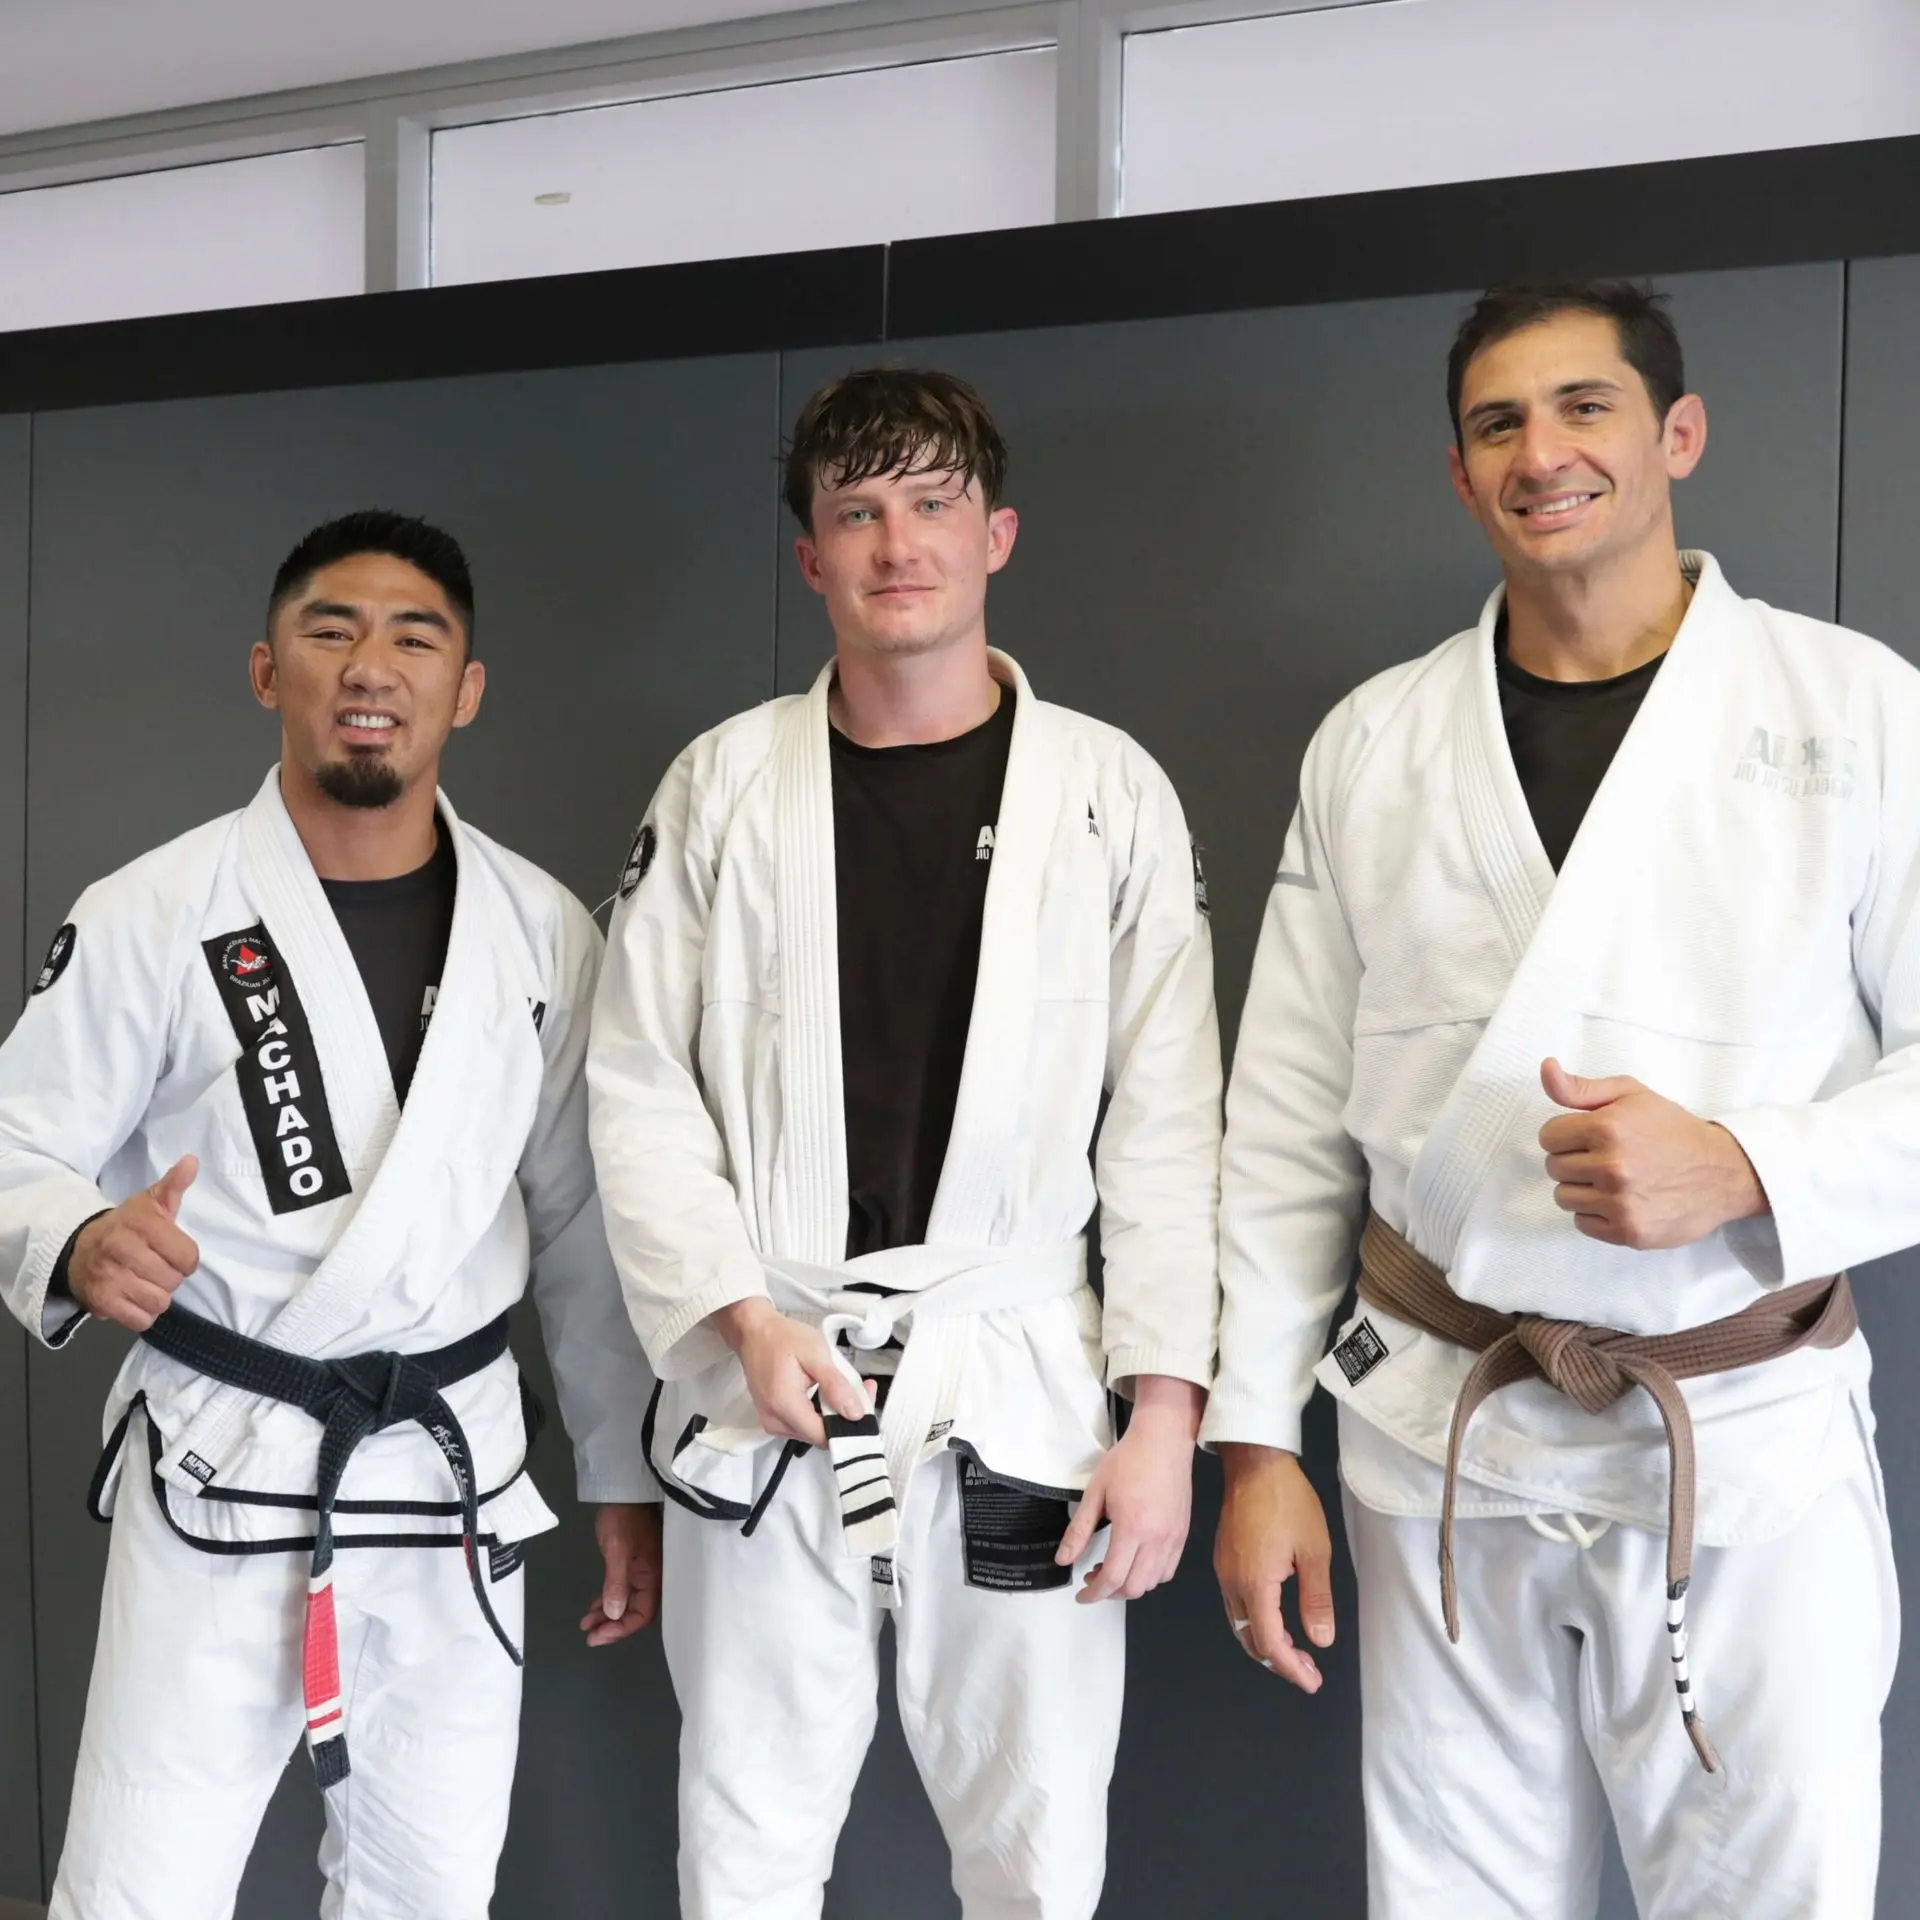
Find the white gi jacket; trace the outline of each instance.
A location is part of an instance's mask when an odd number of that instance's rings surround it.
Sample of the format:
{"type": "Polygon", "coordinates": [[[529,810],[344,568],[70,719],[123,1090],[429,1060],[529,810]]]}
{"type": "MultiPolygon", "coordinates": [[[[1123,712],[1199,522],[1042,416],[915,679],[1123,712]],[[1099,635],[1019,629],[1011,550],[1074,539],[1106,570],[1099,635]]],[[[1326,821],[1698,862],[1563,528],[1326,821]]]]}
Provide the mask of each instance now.
{"type": "Polygon", "coordinates": [[[807,696],[775,700],[702,736],[671,767],[634,841],[610,933],[588,1061],[592,1142],[611,1243],[635,1325],[664,1384],[652,1455],[669,1493],[694,1488],[722,1515],[746,1512],[761,1435],[738,1364],[703,1320],[727,1303],[769,1293],[789,1313],[867,1312],[872,1339],[918,1302],[882,1427],[897,1499],[921,1454],[945,1443],[970,1450],[995,1474],[1050,1489],[1081,1489],[1111,1438],[1104,1389],[1150,1372],[1208,1383],[1214,1354],[1220,1072],[1208,928],[1181,806],[1160,768],[1120,731],[1036,699],[1013,661],[993,653],[992,671],[1018,695],[984,912],[978,980],[952,1130],[926,1242],[846,1263],[847,1197],[827,668],[807,696]],[[1105,1311],[1087,1284],[1083,1232],[1099,1203],[1105,1311]],[[886,1305],[844,1289],[860,1281],[909,1291],[886,1305]],[[1110,1103],[1089,1161],[1103,1090],[1110,1103]]]}
{"type": "MultiPolygon", "coordinates": [[[[313,1359],[439,1349],[483,1327],[522,1296],[531,1264],[583,1500],[654,1498],[639,1436],[651,1385],[604,1248],[586,1142],[582,1058],[601,941],[586,911],[553,879],[439,808],[458,860],[456,904],[443,976],[404,1110],[360,974],[281,797],[277,767],[247,808],[191,831],[86,889],[0,1056],[0,1282],[9,1306],[35,1336],[60,1345],[85,1317],[46,1296],[51,1270],[76,1227],[193,1153],[201,1163],[178,1216],[202,1257],[174,1298],[196,1314],[313,1359]],[[276,1020],[285,1031],[244,1052],[239,1031],[276,1020]]],[[[313,1495],[320,1425],[299,1409],[222,1386],[136,1341],[106,1409],[107,1431],[138,1396],[161,1448],[160,1487],[175,1529],[202,1541],[258,1544],[312,1529],[285,1496],[313,1495]]],[[[428,1434],[410,1423],[368,1437],[353,1456],[341,1489],[337,1540],[459,1531],[448,1467],[428,1434]]],[[[555,1523],[523,1469],[528,1438],[510,1352],[445,1393],[472,1446],[487,1537],[514,1542],[555,1523]]]]}
{"type": "MultiPolygon", "coordinates": [[[[1497,1307],[1662,1334],[1738,1311],[1763,1289],[1829,1274],[1920,1240],[1920,674],[1875,641],[1735,596],[1709,555],[1685,554],[1695,597],[1556,879],[1542,849],[1506,745],[1495,674],[1496,591],[1476,628],[1362,686],[1326,719],[1306,753],[1299,806],[1266,914],[1235,1063],[1223,1160],[1223,1354],[1203,1437],[1295,1448],[1315,1373],[1342,1400],[1342,1470],[1358,1498],[1386,1512],[1436,1513],[1448,1423],[1471,1353],[1366,1308],[1384,1358],[1365,1340],[1320,1358],[1368,1202],[1472,1299],[1497,1307]],[[1773,1212],[1675,1251],[1635,1252],[1585,1238],[1556,1206],[1536,1134],[1555,1110],[1538,1081],[1546,1055],[1584,1076],[1626,1075],[1734,1132],[1763,1180],[1773,1212]]],[[[1685,1384],[1698,1442],[1699,1541],[1723,1546],[1785,1532],[1871,1433],[1865,1341],[1685,1384]]],[[[1516,1513],[1538,1505],[1664,1528],[1667,1455],[1652,1400],[1635,1393],[1597,1417],[1537,1380],[1502,1390],[1475,1414],[1462,1459],[1461,1513],[1516,1513]]]]}

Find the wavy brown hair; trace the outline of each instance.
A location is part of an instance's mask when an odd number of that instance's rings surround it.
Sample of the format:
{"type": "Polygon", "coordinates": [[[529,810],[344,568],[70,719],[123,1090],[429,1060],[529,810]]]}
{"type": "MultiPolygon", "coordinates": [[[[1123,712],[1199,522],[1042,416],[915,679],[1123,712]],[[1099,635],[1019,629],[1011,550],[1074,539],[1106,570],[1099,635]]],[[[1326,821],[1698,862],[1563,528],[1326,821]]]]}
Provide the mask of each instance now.
{"type": "Polygon", "coordinates": [[[814,490],[823,483],[839,488],[883,475],[939,473],[977,484],[989,511],[999,502],[1009,461],[1005,444],[982,396],[965,380],[934,369],[882,366],[857,370],[816,390],[802,406],[785,453],[784,499],[797,521],[810,532],[814,490]]]}

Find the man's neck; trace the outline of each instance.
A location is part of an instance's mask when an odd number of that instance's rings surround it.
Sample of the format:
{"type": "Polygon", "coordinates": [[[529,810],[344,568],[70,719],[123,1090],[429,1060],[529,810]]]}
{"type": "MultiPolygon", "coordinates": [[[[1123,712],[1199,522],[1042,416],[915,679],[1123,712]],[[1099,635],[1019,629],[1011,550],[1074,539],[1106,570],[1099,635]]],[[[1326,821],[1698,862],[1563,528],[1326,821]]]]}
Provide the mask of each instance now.
{"type": "Polygon", "coordinates": [[[828,698],[832,725],[858,745],[877,748],[930,744],[954,738],[984,724],[998,709],[1002,690],[991,674],[983,633],[977,640],[911,656],[888,657],[842,646],[836,654],[836,677],[828,698]]]}
{"type": "Polygon", "coordinates": [[[1565,575],[1507,572],[1506,641],[1508,657],[1522,670],[1542,679],[1571,682],[1604,680],[1620,676],[1664,654],[1673,643],[1694,591],[1671,544],[1651,542],[1648,548],[1607,566],[1565,575]]]}
{"type": "Polygon", "coordinates": [[[283,760],[280,779],[283,798],[317,876],[323,880],[352,881],[389,879],[415,871],[432,859],[436,844],[436,782],[422,778],[386,808],[360,808],[344,805],[322,792],[304,772],[283,760]]]}

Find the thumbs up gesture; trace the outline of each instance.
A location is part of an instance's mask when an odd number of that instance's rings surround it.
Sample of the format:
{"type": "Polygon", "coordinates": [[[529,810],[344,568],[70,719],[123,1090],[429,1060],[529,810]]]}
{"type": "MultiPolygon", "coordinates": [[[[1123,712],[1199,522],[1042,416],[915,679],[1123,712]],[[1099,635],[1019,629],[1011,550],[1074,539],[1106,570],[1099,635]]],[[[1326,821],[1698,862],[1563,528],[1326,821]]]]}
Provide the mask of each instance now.
{"type": "Polygon", "coordinates": [[[135,1193],[117,1207],[88,1223],[77,1235],[67,1274],[75,1301],[93,1315],[142,1333],[169,1307],[174,1291],[199,1265],[198,1245],[177,1225],[182,1198],[198,1174],[197,1158],[186,1154],[155,1185],[135,1193]]]}
{"type": "Polygon", "coordinates": [[[1542,1087],[1556,1105],[1569,1110],[1548,1121],[1538,1135],[1558,1204],[1584,1235],[1615,1245],[1644,1251],[1691,1245],[1733,1221],[1770,1211],[1763,1186],[1740,1144],[1724,1127],[1704,1120],[1628,1076],[1589,1079],[1572,1073],[1551,1057],[1542,1063],[1542,1087]]]}

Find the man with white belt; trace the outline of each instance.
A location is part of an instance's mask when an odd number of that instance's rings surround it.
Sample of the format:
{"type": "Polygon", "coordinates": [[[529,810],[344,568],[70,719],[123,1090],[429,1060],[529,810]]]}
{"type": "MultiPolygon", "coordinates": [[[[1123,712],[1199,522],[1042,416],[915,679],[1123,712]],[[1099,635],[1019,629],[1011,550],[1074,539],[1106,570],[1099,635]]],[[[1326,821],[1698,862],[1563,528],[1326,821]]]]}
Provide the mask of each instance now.
{"type": "Polygon", "coordinates": [[[1341,1468],[1358,1586],[1371,1913],[1387,1920],[1591,1920],[1609,1813],[1644,1916],[1868,1920],[1879,1846],[1879,1723],[1898,1643],[1898,1608],[1861,1339],[1843,1270],[1920,1238],[1920,673],[1868,638],[1739,597],[1710,556],[1677,549],[1670,490],[1702,457],[1707,419],[1661,305],[1640,288],[1604,285],[1494,289],[1466,319],[1450,358],[1454,487],[1494,545],[1505,575],[1475,628],[1361,686],[1319,728],[1269,904],[1235,1063],[1223,1173],[1222,1368],[1206,1421],[1228,1473],[1216,1566],[1246,1651],[1309,1690],[1321,1675],[1281,1618],[1281,1588],[1297,1577],[1306,1643],[1333,1639],[1325,1519],[1297,1464],[1300,1413],[1316,1376],[1340,1399],[1341,1468]],[[1359,1240],[1361,1310],[1321,1357],[1359,1240]]]}
{"type": "Polygon", "coordinates": [[[589,1055],[591,1134],[612,1243],[635,1323],[662,1377],[649,1446],[669,1498],[663,1618],[682,1713],[681,1889],[690,1920],[814,1916],[875,1718],[877,1631],[894,1619],[901,1722],[952,1852],[965,1914],[1086,1920],[1099,1898],[1123,1672],[1123,1608],[1174,1572],[1189,1521],[1191,1451],[1213,1359],[1219,1072],[1205,898],[1178,801],[1159,767],[1117,730],[1038,700],[1015,663],[986,645],[986,582],[1010,556],[1018,522],[999,501],[1006,451],[979,395],[950,375],[881,368],[834,382],[802,409],[787,470],[801,569],[826,601],[837,652],[808,695],[767,704],[704,735],[678,758],[646,813],[623,872],[589,1055]],[[1088,1285],[1084,1232],[1100,1204],[1105,1306],[1088,1285]],[[1107,1390],[1132,1397],[1132,1422],[1113,1443],[1107,1390]]]}

